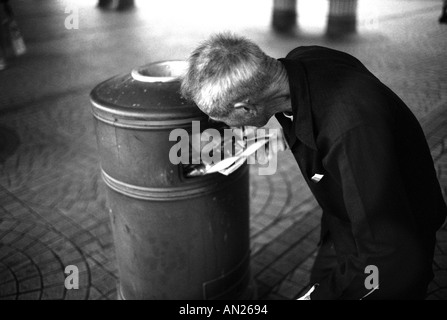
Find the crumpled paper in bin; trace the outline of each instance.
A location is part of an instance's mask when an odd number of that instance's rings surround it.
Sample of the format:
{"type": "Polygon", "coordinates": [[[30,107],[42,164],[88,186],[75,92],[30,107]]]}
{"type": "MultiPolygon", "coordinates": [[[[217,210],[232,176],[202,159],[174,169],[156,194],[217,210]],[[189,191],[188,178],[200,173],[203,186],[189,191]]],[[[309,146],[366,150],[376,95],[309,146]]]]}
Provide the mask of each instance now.
{"type": "MultiPolygon", "coordinates": [[[[184,170],[187,177],[201,176],[218,172],[224,175],[229,175],[242,166],[249,157],[255,157],[258,162],[264,164],[271,160],[279,151],[283,151],[287,149],[287,144],[284,137],[282,129],[278,128],[272,129],[261,129],[254,127],[244,127],[240,128],[230,128],[234,133],[231,139],[213,139],[209,141],[210,135],[205,131],[200,133],[201,137],[192,137],[191,142],[195,138],[212,145],[211,152],[220,154],[220,161],[214,163],[202,158],[200,164],[189,164],[184,166],[184,170]],[[277,143],[271,143],[274,138],[277,143]],[[262,152],[259,151],[262,147],[262,152]]],[[[191,145],[190,150],[195,146],[191,145]]],[[[200,154],[201,150],[196,150],[200,154]]],[[[211,147],[207,144],[207,148],[211,147]]]]}

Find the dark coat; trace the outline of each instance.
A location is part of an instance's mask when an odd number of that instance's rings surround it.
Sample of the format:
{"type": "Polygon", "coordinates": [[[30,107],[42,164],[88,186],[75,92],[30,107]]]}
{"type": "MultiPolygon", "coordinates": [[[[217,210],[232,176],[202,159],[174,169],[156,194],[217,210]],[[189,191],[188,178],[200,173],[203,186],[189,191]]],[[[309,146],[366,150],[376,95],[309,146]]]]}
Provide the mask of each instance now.
{"type": "Polygon", "coordinates": [[[429,148],[420,125],[415,117],[402,100],[372,74],[355,58],[345,53],[325,48],[313,46],[296,48],[281,60],[287,71],[290,85],[293,114],[293,122],[282,114],[275,115],[285,132],[288,142],[305,179],[323,211],[322,222],[322,241],[330,236],[334,244],[337,258],[337,267],[319,282],[319,287],[312,295],[312,299],[360,299],[371,291],[365,287],[366,267],[372,265],[379,269],[379,290],[374,291],[368,298],[396,299],[417,297],[411,292],[422,292],[433,277],[432,264],[436,232],[445,220],[447,210],[437,178],[429,148]]]}

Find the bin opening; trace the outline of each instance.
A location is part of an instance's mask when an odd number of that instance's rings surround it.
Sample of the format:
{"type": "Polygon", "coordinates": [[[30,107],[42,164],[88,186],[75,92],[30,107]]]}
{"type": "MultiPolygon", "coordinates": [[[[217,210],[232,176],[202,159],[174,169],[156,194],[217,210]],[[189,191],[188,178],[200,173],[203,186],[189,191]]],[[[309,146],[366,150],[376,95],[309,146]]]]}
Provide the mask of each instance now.
{"type": "Polygon", "coordinates": [[[138,81],[145,82],[170,82],[177,81],[185,72],[187,68],[187,62],[182,60],[177,61],[166,61],[153,63],[134,69],[131,74],[134,79],[138,81]]]}

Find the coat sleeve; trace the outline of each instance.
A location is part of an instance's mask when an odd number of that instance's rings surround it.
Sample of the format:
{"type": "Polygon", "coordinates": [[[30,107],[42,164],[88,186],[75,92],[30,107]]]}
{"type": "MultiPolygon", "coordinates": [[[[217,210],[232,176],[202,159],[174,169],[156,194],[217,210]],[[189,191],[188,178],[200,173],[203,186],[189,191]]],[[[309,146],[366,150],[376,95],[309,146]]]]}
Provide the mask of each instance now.
{"type": "Polygon", "coordinates": [[[338,267],[320,283],[318,288],[312,295],[312,299],[360,299],[367,295],[368,299],[393,299],[422,298],[427,284],[431,277],[431,265],[430,246],[422,239],[405,189],[399,164],[398,149],[390,129],[382,126],[372,127],[359,126],[350,130],[336,141],[323,162],[328,172],[337,182],[343,190],[343,199],[349,218],[352,233],[357,249],[357,254],[339,257],[338,267]],[[368,266],[378,267],[378,290],[371,291],[365,283],[371,280],[368,266]]]}

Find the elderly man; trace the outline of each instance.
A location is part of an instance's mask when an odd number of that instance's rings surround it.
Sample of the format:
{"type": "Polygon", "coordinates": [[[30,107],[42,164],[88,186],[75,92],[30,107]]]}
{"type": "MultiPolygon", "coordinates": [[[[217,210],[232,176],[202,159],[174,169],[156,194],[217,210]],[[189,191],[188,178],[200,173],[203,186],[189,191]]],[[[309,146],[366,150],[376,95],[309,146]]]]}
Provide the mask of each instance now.
{"type": "Polygon", "coordinates": [[[189,60],[189,67],[182,81],[182,94],[196,103],[210,118],[234,126],[263,126],[274,115],[283,128],[288,143],[306,181],[323,211],[322,219],[320,248],[312,273],[311,282],[319,285],[311,295],[311,299],[424,299],[429,282],[433,279],[432,263],[436,238],[435,234],[445,220],[447,211],[428,146],[418,121],[404,103],[355,58],[345,53],[317,46],[296,48],[283,59],[277,60],[266,55],[258,46],[247,39],[228,34],[220,34],[212,37],[193,52],[189,60]],[[371,288],[368,278],[370,271],[377,271],[378,286],[371,288]]]}

